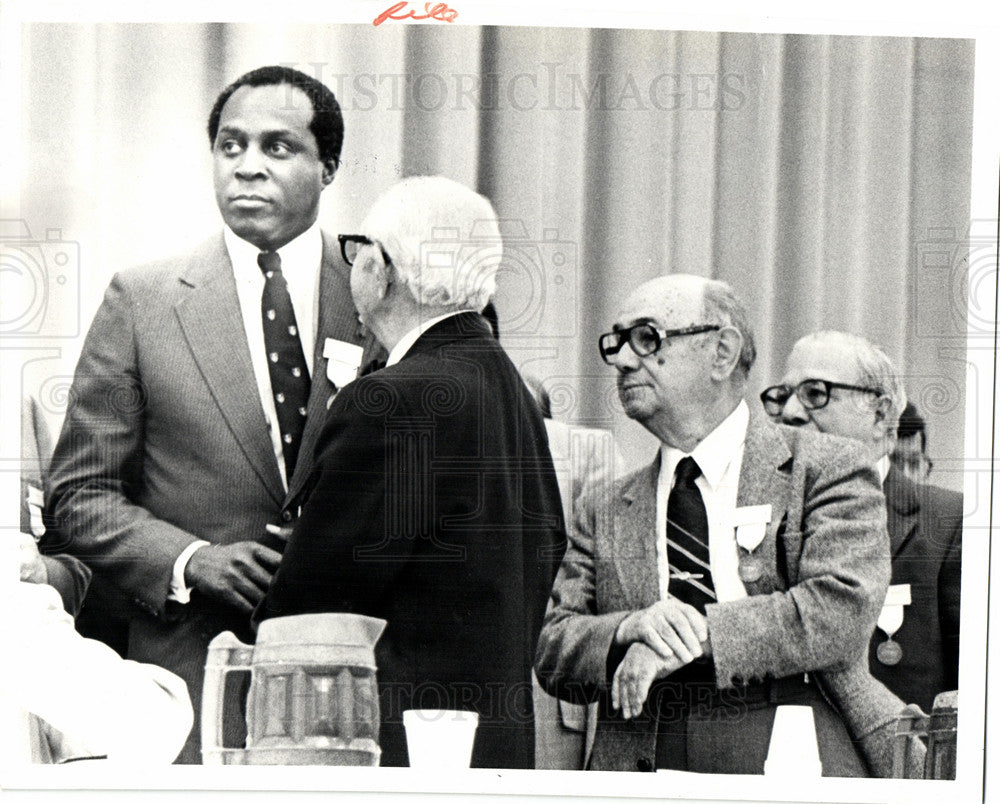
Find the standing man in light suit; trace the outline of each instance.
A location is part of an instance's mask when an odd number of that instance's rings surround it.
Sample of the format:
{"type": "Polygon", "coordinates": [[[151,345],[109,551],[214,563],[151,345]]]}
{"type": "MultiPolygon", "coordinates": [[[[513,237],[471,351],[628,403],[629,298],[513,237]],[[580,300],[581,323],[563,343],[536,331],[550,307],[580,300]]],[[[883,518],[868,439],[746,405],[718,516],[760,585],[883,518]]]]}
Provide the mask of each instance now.
{"type": "MultiPolygon", "coordinates": [[[[47,499],[69,552],[83,559],[95,572],[95,581],[111,584],[131,602],[127,657],[171,669],[186,681],[198,714],[207,644],[226,628],[246,634],[251,610],[260,601],[280,558],[281,541],[267,534],[282,523],[282,505],[310,473],[310,457],[331,396],[354,372],[335,373],[336,366],[361,362],[359,326],[350,295],[348,268],[338,256],[336,242],[318,228],[320,194],[335,178],[343,137],[343,120],[334,94],[321,83],[293,69],[274,66],[247,72],[220,94],[209,118],[216,198],[226,228],[186,255],[115,275],[92,324],[77,367],[71,399],[50,472],[47,499]]],[[[199,763],[198,720],[178,762],[199,763]]]]}
{"type": "Polygon", "coordinates": [[[756,350],[745,310],[726,283],[685,275],[668,275],[643,284],[623,304],[612,331],[600,338],[602,357],[617,370],[619,393],[626,412],[662,440],[657,460],[615,485],[611,513],[585,502],[575,521],[540,638],[535,667],[543,687],[569,701],[599,700],[600,711],[591,769],[649,771],[659,768],[718,773],[762,773],[775,711],[779,704],[807,705],[813,710],[824,775],[886,775],[891,767],[891,721],[904,705],[867,675],[863,655],[889,580],[888,545],[878,478],[859,446],[845,439],[777,427],[751,414],[743,397],[756,350]]]}
{"type": "Polygon", "coordinates": [[[955,492],[910,480],[890,460],[900,416],[906,406],[906,393],[896,370],[885,353],[860,336],[836,331],[824,331],[808,334],[793,345],[781,384],[767,389],[760,395],[766,412],[784,424],[852,438],[863,444],[883,483],[892,559],[891,585],[870,644],[871,673],[902,698],[929,712],[938,693],[958,688],[958,671],[963,497],[955,492]]]}

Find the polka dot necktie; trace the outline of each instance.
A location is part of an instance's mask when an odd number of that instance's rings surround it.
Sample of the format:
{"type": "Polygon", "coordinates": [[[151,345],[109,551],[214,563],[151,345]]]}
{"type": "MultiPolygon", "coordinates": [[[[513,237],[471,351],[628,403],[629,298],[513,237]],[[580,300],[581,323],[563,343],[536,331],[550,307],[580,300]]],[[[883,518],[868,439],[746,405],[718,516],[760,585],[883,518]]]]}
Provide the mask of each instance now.
{"type": "Polygon", "coordinates": [[[706,603],[715,602],[716,597],[710,569],[707,513],[701,493],[695,482],[701,471],[693,457],[685,457],[677,465],[674,485],[668,497],[667,512],[667,545],[670,574],[669,591],[671,595],[693,606],[704,614],[706,603]]]}
{"type": "Polygon", "coordinates": [[[298,332],[295,315],[286,281],[282,273],[280,256],[274,252],[261,252],[258,256],[258,264],[264,274],[265,282],[261,303],[263,332],[271,385],[280,431],[287,478],[292,478],[305,424],[310,386],[310,378],[298,332]]]}

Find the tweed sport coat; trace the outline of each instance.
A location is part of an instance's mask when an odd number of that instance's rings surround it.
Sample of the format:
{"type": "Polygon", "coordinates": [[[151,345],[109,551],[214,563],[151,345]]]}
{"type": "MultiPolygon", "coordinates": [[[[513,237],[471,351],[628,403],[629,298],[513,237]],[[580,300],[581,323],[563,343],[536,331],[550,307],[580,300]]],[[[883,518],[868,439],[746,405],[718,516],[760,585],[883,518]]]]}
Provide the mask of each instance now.
{"type": "MultiPolygon", "coordinates": [[[[718,688],[724,689],[755,680],[812,673],[838,709],[875,775],[888,775],[891,765],[891,721],[904,705],[869,675],[866,664],[867,645],[889,581],[889,556],[882,495],[875,470],[858,445],[841,438],[779,426],[754,417],[748,428],[736,506],[771,504],[772,514],[763,542],[754,550],[766,567],[759,581],[746,584],[748,599],[708,605],[706,611],[718,688]]],[[[608,657],[618,625],[630,612],[649,606],[659,598],[655,545],[657,461],[626,478],[614,487],[610,506],[584,504],[572,530],[570,544],[555,583],[536,658],[536,671],[544,687],[567,701],[601,700],[601,712],[591,763],[592,769],[635,770],[637,756],[653,757],[655,736],[610,710],[608,657]]]]}
{"type": "MultiPolygon", "coordinates": [[[[265,531],[265,525],[278,523],[286,497],[254,375],[230,259],[221,232],[186,255],[119,273],[113,278],[88,333],[76,370],[65,421],[50,468],[45,499],[63,537],[63,550],[84,560],[95,572],[95,582],[112,583],[129,604],[128,658],[168,668],[186,681],[197,714],[191,736],[178,762],[200,762],[198,717],[208,641],[225,629],[249,636],[249,617],[195,593],[187,606],[167,601],[174,561],[195,538],[221,545],[250,539],[281,548],[265,531]]],[[[294,495],[311,471],[310,458],[334,389],[327,377],[323,348],[326,337],[360,344],[359,327],[349,288],[349,270],[342,260],[335,240],[324,233],[316,344],[306,426],[288,496],[294,495]]]]}

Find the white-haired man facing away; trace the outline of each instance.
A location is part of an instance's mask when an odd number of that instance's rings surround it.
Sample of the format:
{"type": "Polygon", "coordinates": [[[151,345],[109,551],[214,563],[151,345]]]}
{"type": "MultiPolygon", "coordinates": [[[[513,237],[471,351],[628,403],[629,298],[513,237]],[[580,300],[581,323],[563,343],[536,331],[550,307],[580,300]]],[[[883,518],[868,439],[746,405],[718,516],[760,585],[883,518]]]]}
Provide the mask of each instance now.
{"type": "Polygon", "coordinates": [[[255,619],[314,612],[352,612],[383,618],[389,623],[375,650],[380,694],[382,765],[406,765],[408,757],[401,713],[414,707],[476,710],[480,718],[471,763],[475,767],[533,767],[531,662],[549,591],[565,545],[560,498],[541,416],[518,372],[479,313],[493,293],[502,248],[496,216],[488,200],[457,183],[440,177],[414,177],[396,184],[377,200],[362,226],[363,235],[341,235],[344,258],[352,264],[351,289],[361,319],[389,352],[386,366],[344,387],[334,400],[317,446],[316,469],[303,496],[292,503],[302,509],[272,584],[255,619]]]}

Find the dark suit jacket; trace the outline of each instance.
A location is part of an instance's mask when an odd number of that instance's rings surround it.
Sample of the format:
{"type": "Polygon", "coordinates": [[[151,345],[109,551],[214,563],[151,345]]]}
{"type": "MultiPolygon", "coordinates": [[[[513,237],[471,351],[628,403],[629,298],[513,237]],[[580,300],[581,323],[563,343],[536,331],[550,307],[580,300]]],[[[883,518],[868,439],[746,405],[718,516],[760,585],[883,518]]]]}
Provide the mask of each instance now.
{"type": "Polygon", "coordinates": [[[423,334],[400,362],[345,386],[332,405],[319,444],[313,486],[257,618],[316,612],[353,612],[381,618],[389,623],[375,651],[380,692],[382,765],[408,764],[402,713],[411,708],[472,709],[481,715],[471,765],[481,767],[533,767],[531,661],[549,590],[566,543],[559,495],[542,418],[519,374],[479,314],[465,313],[441,321],[423,334]]]}
{"type": "MultiPolygon", "coordinates": [[[[752,418],[747,434],[736,505],[771,504],[772,517],[763,542],[754,550],[767,568],[759,580],[745,585],[749,598],[706,606],[717,686],[724,689],[757,679],[789,677],[818,670],[821,682],[842,712],[852,738],[860,741],[887,724],[902,705],[864,672],[863,655],[889,580],[888,546],[877,475],[859,446],[844,439],[775,425],[752,418]],[[839,696],[847,694],[846,710],[839,696]]],[[[557,578],[539,644],[536,670],[543,685],[555,695],[580,702],[600,698],[601,708],[591,765],[594,769],[635,770],[640,760],[654,757],[655,734],[639,718],[627,721],[611,710],[608,691],[613,670],[608,661],[617,627],[628,614],[660,599],[656,572],[655,529],[657,461],[614,486],[610,515],[600,516],[599,497],[583,503],[557,578]]]]}
{"type": "MultiPolygon", "coordinates": [[[[200,762],[198,717],[207,644],[221,630],[232,629],[249,637],[247,617],[194,594],[186,607],[167,600],[173,565],[180,553],[196,538],[219,544],[256,539],[266,543],[265,525],[278,522],[286,498],[255,381],[230,260],[221,233],[186,255],[115,275],[88,333],[77,368],[66,416],[48,476],[47,501],[66,542],[62,549],[83,559],[95,571],[95,579],[112,583],[131,604],[128,657],[170,669],[186,680],[196,712],[195,726],[179,761],[200,762]]],[[[359,328],[349,289],[349,275],[333,240],[324,234],[318,329],[306,428],[290,493],[311,472],[308,459],[323,422],[332,388],[322,353],[325,337],[359,343],[359,328]]]]}
{"type": "Polygon", "coordinates": [[[958,688],[958,664],[963,501],[961,494],[930,485],[916,485],[893,467],[888,473],[884,487],[887,505],[888,527],[892,552],[892,584],[911,584],[911,604],[905,607],[903,623],[893,639],[902,647],[902,659],[897,665],[887,666],[878,660],[875,649],[887,637],[879,628],[874,632],[870,647],[871,673],[905,701],[915,703],[930,713],[934,697],[941,692],[958,688]]]}

